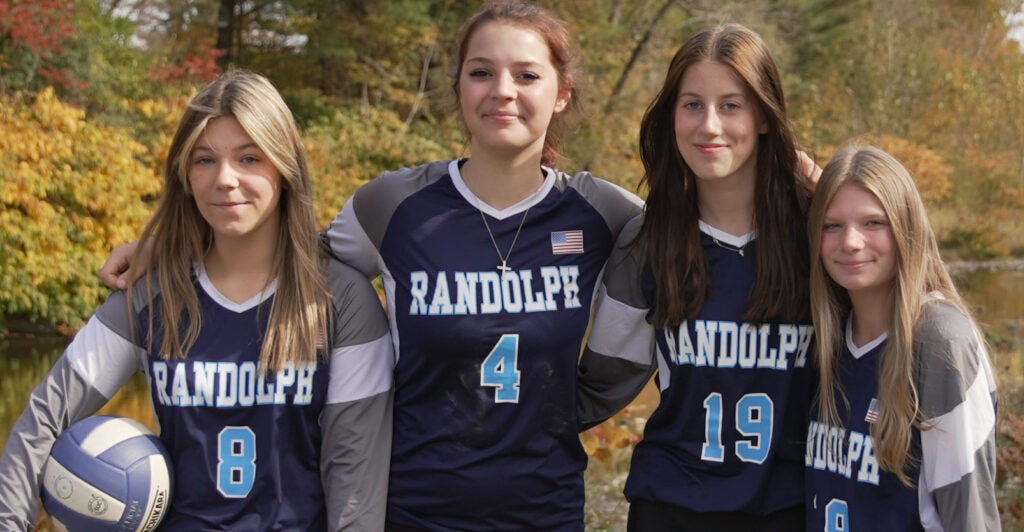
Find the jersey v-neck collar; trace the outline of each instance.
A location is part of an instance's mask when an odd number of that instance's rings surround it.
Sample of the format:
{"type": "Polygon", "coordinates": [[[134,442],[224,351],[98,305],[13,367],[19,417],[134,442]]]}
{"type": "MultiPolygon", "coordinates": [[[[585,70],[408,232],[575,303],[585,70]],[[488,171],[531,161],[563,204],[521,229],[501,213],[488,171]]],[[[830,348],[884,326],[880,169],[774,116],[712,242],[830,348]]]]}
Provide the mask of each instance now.
{"type": "Polygon", "coordinates": [[[737,236],[726,232],[712,226],[703,220],[699,220],[699,227],[702,232],[715,239],[735,247],[742,248],[756,237],[756,231],[751,231],[744,235],[737,236]]]}
{"type": "Polygon", "coordinates": [[[460,160],[452,160],[448,165],[449,174],[456,189],[464,199],[477,209],[495,219],[502,220],[514,215],[519,214],[542,201],[548,194],[554,185],[555,177],[555,172],[548,167],[540,167],[546,176],[540,187],[530,195],[519,202],[504,209],[498,210],[483,201],[472,192],[462,178],[460,168],[460,160]]]}
{"type": "Polygon", "coordinates": [[[888,338],[888,331],[886,331],[874,339],[859,347],[855,345],[853,341],[852,318],[852,313],[846,322],[845,339],[846,345],[850,353],[855,359],[859,359],[874,349],[888,338]]]}
{"type": "Polygon", "coordinates": [[[239,314],[243,313],[259,305],[270,298],[275,294],[279,282],[276,278],[270,282],[266,288],[244,302],[237,303],[229,299],[218,290],[210,279],[204,267],[201,263],[194,263],[194,268],[196,277],[202,288],[209,296],[212,300],[225,309],[239,314]]]}

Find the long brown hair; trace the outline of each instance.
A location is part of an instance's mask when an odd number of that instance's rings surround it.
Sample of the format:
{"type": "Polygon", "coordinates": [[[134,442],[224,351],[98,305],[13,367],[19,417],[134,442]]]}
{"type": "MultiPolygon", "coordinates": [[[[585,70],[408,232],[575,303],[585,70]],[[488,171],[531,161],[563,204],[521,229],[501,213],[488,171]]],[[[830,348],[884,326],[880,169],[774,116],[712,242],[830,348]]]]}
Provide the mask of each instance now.
{"type": "MultiPolygon", "coordinates": [[[[213,240],[213,233],[191,196],[188,177],[189,158],[196,143],[211,120],[226,116],[234,117],[282,175],[281,216],[273,274],[278,281],[260,356],[260,364],[264,371],[277,371],[290,364],[316,361],[318,349],[324,342],[330,300],[323,274],[313,203],[312,186],[304,147],[292,114],[270,81],[258,74],[232,69],[201,90],[190,102],[180,121],[167,157],[162,193],[154,215],[143,231],[140,242],[152,242],[151,261],[155,278],[146,284],[149,306],[154,305],[156,289],[160,294],[160,326],[164,332],[159,352],[165,359],[185,359],[199,334],[202,318],[192,278],[193,264],[202,261],[213,240]]],[[[152,339],[154,328],[154,312],[150,312],[149,334],[152,339]]]]}
{"type": "Polygon", "coordinates": [[[863,187],[878,199],[887,215],[896,246],[897,257],[893,293],[891,328],[880,358],[878,396],[880,406],[879,421],[872,425],[875,453],[882,468],[893,473],[906,485],[912,485],[905,469],[916,460],[909,455],[914,428],[925,429],[914,375],[917,364],[913,348],[913,331],[921,314],[923,301],[928,293],[937,292],[966,316],[970,316],[940,256],[936,238],[928,220],[924,204],[909,173],[897,159],[878,148],[853,144],[838,151],[825,167],[812,201],[808,223],[812,261],[810,277],[812,314],[816,332],[817,359],[820,377],[817,404],[819,419],[836,426],[842,425],[836,402],[836,390],[845,399],[845,393],[839,385],[839,361],[843,351],[845,324],[851,311],[851,303],[847,291],[830,278],[820,258],[822,230],[827,209],[840,188],[847,186],[863,187]]]}
{"type": "Polygon", "coordinates": [[[808,268],[805,216],[812,184],[798,168],[796,139],[788,120],[781,80],[775,60],[759,35],[738,23],[706,28],[685,42],[672,59],[662,88],[647,110],[641,123],[640,152],[645,171],[641,184],[648,189],[645,220],[635,243],[644,247],[649,265],[658,284],[653,320],[658,327],[675,326],[699,312],[709,292],[707,266],[701,245],[696,177],[678,151],[674,120],[680,84],[687,69],[695,63],[709,61],[727,66],[750,92],[766,120],[768,131],[758,137],[754,216],[754,228],[757,234],[756,275],[744,316],[746,321],[761,322],[772,318],[794,320],[805,318],[808,312],[807,272],[808,268]]]}
{"type": "Polygon", "coordinates": [[[486,23],[495,22],[533,31],[543,38],[549,50],[551,62],[558,74],[559,89],[570,93],[566,109],[554,114],[548,127],[542,151],[541,164],[553,167],[562,158],[561,149],[562,140],[573,116],[579,113],[581,106],[578,83],[578,60],[570,33],[564,22],[541,7],[523,2],[497,2],[490,5],[474,15],[463,25],[458,42],[453,85],[456,101],[460,98],[459,92],[463,61],[465,61],[470,39],[477,30],[486,23]]]}

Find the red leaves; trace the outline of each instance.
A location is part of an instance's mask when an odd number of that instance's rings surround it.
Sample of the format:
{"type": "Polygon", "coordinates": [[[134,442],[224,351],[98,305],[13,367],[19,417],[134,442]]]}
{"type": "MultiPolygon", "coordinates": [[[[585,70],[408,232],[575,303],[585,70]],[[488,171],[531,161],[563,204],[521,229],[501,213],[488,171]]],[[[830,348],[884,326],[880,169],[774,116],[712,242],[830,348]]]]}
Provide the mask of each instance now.
{"type": "Polygon", "coordinates": [[[12,49],[19,49],[30,54],[38,59],[37,73],[55,85],[63,88],[80,89],[86,86],[87,82],[75,79],[67,69],[54,68],[51,63],[53,59],[63,53],[68,38],[76,33],[73,21],[75,8],[73,0],[0,0],[0,56],[2,56],[3,41],[9,41],[12,49]]]}

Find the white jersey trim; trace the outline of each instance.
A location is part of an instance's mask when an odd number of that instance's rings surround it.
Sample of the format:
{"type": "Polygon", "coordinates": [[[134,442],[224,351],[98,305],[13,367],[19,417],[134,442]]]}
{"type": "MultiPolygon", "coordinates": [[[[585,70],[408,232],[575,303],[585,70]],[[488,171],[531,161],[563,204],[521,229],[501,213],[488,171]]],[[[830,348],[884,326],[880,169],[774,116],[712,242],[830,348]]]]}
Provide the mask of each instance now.
{"type": "Polygon", "coordinates": [[[530,195],[519,202],[504,209],[498,210],[483,201],[472,192],[461,176],[458,160],[452,160],[448,165],[449,174],[455,187],[465,200],[484,213],[499,220],[521,213],[543,200],[554,186],[555,178],[555,172],[545,167],[541,167],[545,175],[545,179],[540,187],[530,195]]]}
{"type": "Polygon", "coordinates": [[[716,228],[707,223],[703,220],[699,220],[699,227],[701,231],[715,239],[736,247],[742,247],[751,241],[756,237],[756,231],[752,231],[740,236],[731,234],[716,228]]]}
{"type": "Polygon", "coordinates": [[[394,357],[384,356],[391,353],[390,336],[384,335],[377,339],[367,343],[342,347],[333,350],[330,365],[330,383],[326,399],[327,404],[343,403],[371,397],[392,389],[394,357]]]}
{"type": "Polygon", "coordinates": [[[195,263],[194,267],[198,281],[205,292],[220,306],[227,310],[240,314],[254,308],[273,296],[278,285],[278,281],[275,277],[264,289],[246,301],[239,303],[234,302],[222,294],[215,286],[208,276],[202,263],[195,263]]]}
{"type": "Polygon", "coordinates": [[[651,365],[654,351],[654,328],[646,326],[645,319],[646,312],[642,309],[635,308],[610,297],[602,283],[597,298],[599,302],[593,322],[591,335],[588,341],[589,348],[595,352],[645,365],[651,365]]]}
{"type": "Polygon", "coordinates": [[[990,387],[987,372],[978,371],[973,382],[966,392],[964,401],[948,413],[929,420],[932,429],[921,431],[923,485],[927,486],[930,493],[940,488],[960,481],[964,476],[973,472],[975,468],[975,457],[977,450],[987,443],[989,437],[995,429],[995,413],[992,407],[991,398],[993,391],[990,387]]]}
{"type": "Polygon", "coordinates": [[[396,364],[400,356],[400,341],[399,328],[397,322],[398,313],[395,306],[396,298],[396,281],[388,268],[382,264],[381,274],[382,280],[382,284],[385,294],[385,301],[390,332],[396,364]]]}
{"type": "Polygon", "coordinates": [[[861,346],[856,346],[853,340],[852,319],[852,313],[846,322],[845,339],[846,346],[852,356],[857,360],[874,349],[888,339],[888,331],[886,331],[874,339],[861,346]]]}
{"type": "Polygon", "coordinates": [[[108,327],[99,319],[94,317],[80,330],[66,350],[64,355],[70,365],[84,380],[109,399],[138,371],[142,368],[141,362],[146,356],[145,350],[137,346],[108,327]]]}
{"type": "Polygon", "coordinates": [[[919,514],[922,526],[926,532],[943,532],[944,530],[937,508],[931,495],[930,489],[925,480],[923,471],[918,480],[918,494],[919,514]]]}

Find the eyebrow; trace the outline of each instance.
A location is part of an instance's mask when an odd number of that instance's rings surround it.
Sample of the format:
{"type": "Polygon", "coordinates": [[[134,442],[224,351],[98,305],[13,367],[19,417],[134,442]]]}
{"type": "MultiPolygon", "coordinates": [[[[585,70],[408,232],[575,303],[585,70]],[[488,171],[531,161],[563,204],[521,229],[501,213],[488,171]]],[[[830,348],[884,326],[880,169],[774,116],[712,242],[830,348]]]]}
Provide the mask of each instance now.
{"type": "MultiPolygon", "coordinates": [[[[746,100],[749,99],[744,93],[729,93],[719,96],[724,99],[734,98],[746,100]]],[[[701,98],[705,96],[695,92],[689,91],[681,91],[679,94],[680,97],[687,96],[701,98]]]]}
{"type": "MultiPolygon", "coordinates": [[[[512,63],[513,66],[520,67],[531,67],[544,66],[542,62],[530,59],[530,60],[516,61],[512,63]]],[[[467,64],[473,62],[483,63],[489,65],[495,64],[495,61],[486,57],[470,57],[463,62],[467,64]]]]}
{"type": "MultiPolygon", "coordinates": [[[[232,151],[237,152],[244,151],[252,149],[260,150],[259,146],[255,143],[248,143],[234,148],[233,147],[232,151]]],[[[206,152],[219,153],[219,151],[212,148],[207,145],[203,145],[197,144],[192,151],[195,152],[202,151],[206,152]]]]}

